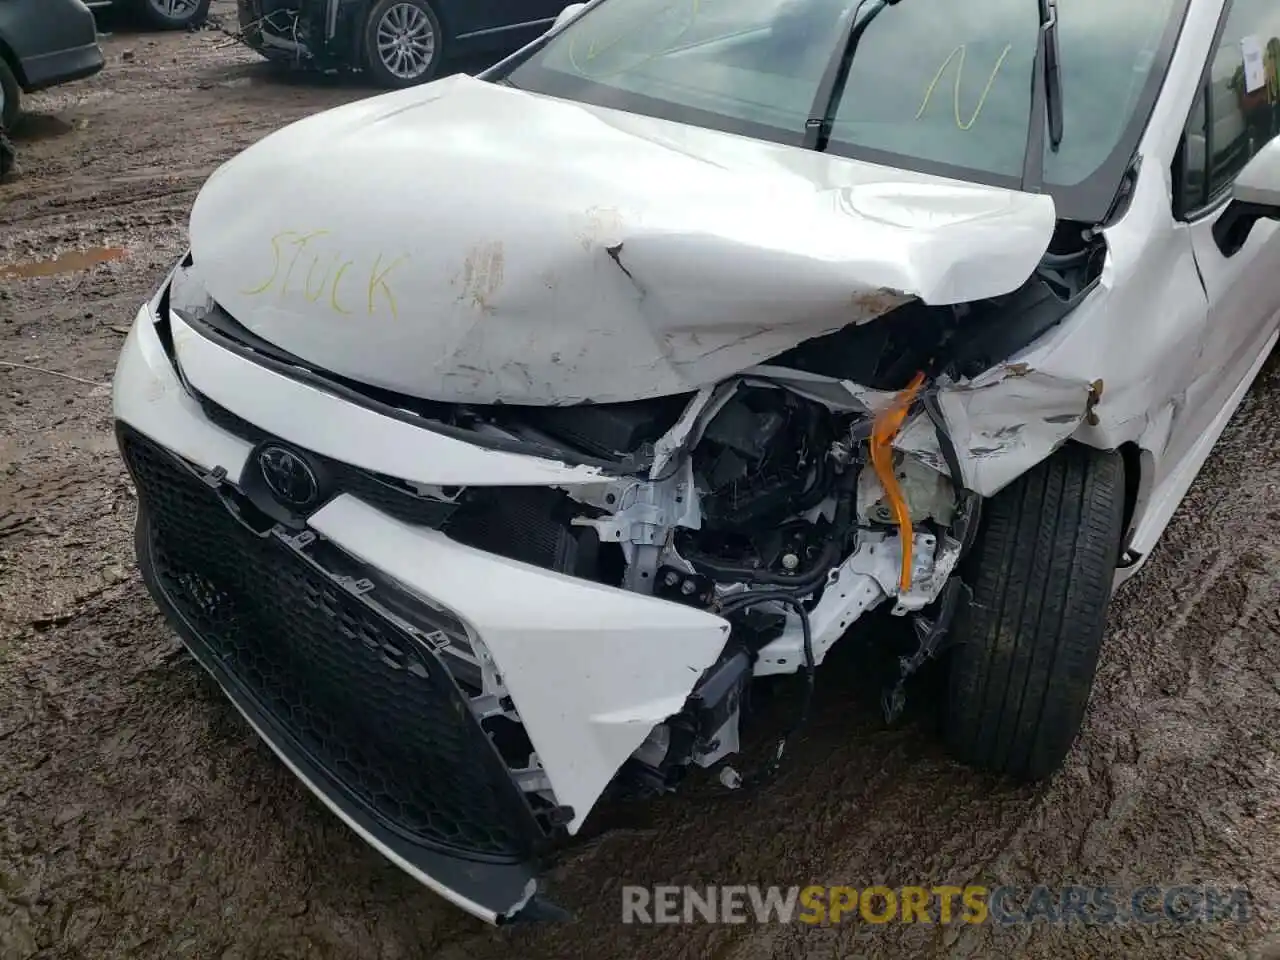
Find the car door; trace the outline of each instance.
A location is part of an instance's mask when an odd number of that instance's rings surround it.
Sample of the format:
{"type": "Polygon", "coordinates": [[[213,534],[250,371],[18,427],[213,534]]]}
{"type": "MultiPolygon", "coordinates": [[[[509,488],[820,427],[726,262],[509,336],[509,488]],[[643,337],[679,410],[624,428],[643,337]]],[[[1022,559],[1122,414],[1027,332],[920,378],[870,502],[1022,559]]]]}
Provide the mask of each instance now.
{"type": "Polygon", "coordinates": [[[1273,0],[1232,0],[1227,5],[1205,74],[1203,86],[1190,116],[1175,172],[1175,210],[1188,230],[1209,305],[1209,321],[1192,387],[1188,390],[1186,424],[1194,433],[1205,429],[1221,407],[1257,363],[1280,318],[1280,225],[1266,218],[1255,223],[1242,245],[1219,243],[1214,228],[1228,214],[1232,185],[1238,174],[1263,145],[1280,132],[1280,5],[1273,0]],[[1247,50],[1264,50],[1262,77],[1245,68],[1247,50]]]}

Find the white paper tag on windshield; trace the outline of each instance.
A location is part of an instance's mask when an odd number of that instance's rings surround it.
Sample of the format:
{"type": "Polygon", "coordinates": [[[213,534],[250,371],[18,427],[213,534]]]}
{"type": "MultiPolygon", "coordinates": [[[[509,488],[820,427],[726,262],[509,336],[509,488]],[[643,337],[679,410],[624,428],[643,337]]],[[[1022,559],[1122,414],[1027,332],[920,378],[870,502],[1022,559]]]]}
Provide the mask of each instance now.
{"type": "Polygon", "coordinates": [[[1245,93],[1251,93],[1262,88],[1266,82],[1263,47],[1259,39],[1255,36],[1245,36],[1241,41],[1241,46],[1243,57],[1245,93]]]}

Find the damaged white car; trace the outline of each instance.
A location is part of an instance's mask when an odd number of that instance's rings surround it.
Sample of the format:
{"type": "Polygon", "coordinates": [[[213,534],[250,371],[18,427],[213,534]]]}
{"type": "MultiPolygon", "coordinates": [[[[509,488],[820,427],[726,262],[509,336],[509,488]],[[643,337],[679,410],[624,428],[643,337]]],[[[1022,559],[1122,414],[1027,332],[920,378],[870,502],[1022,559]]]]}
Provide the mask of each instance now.
{"type": "MultiPolygon", "coordinates": [[[[902,675],[945,651],[951,678],[944,728],[958,758],[997,772],[1037,779],[1059,767],[1082,722],[1113,586],[1142,564],[1275,341],[1280,304],[1279,8],[1270,0],[974,0],[602,0],[567,12],[548,35],[478,78],[459,76],[327,111],[277,132],[216,171],[195,202],[188,252],[138,315],[120,359],[113,398],[121,448],[138,489],[137,555],[149,589],[199,661],[295,773],[374,847],[433,889],[489,922],[548,915],[538,869],[615,784],[671,789],[689,769],[716,766],[728,786],[753,679],[795,673],[810,684],[832,648],[877,605],[914,620],[917,649],[902,658],[902,675]]],[[[904,696],[901,682],[885,692],[891,715],[904,696]]]]}

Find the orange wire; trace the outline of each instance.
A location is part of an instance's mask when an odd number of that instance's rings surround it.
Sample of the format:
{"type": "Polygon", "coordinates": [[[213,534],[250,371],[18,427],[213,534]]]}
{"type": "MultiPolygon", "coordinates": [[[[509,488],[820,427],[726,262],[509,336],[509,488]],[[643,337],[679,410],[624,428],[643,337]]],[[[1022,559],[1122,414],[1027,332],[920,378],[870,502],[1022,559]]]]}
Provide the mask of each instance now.
{"type": "Polygon", "coordinates": [[[907,414],[924,382],[924,373],[918,372],[906,387],[894,399],[891,405],[879,414],[874,421],[870,446],[872,465],[884,489],[899,531],[901,546],[900,592],[908,592],[911,583],[913,531],[909,508],[894,471],[892,441],[901,429],[907,414]]]}

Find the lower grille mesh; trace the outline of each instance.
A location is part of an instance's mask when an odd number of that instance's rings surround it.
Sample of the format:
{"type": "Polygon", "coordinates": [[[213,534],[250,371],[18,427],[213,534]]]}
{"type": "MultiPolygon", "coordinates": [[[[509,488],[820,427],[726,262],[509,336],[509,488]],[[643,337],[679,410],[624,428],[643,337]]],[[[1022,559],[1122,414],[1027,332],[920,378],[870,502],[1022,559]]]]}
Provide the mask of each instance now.
{"type": "MultiPolygon", "coordinates": [[[[347,590],[272,534],[259,535],[236,519],[216,491],[184,465],[140,435],[122,427],[121,448],[135,480],[148,527],[149,556],[157,585],[200,642],[309,757],[330,774],[356,804],[408,839],[483,859],[526,858],[542,836],[527,802],[441,662],[425,644],[371,603],[347,590]]],[[[413,624],[425,636],[436,630],[457,631],[454,621],[431,623],[432,612],[424,606],[413,624]]]]}

